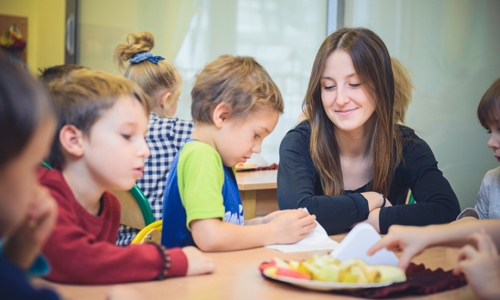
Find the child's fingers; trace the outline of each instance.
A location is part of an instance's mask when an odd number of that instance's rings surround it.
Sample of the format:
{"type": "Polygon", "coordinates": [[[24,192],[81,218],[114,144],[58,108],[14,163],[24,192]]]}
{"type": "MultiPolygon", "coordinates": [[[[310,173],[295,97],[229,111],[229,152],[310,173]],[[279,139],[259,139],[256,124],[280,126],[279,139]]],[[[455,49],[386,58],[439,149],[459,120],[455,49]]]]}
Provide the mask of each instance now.
{"type": "Polygon", "coordinates": [[[47,189],[38,185],[35,189],[35,191],[30,203],[28,211],[28,217],[31,219],[37,219],[46,214],[48,210],[52,209],[53,205],[51,205],[54,201],[51,195],[47,189]]]}
{"type": "Polygon", "coordinates": [[[315,228],[316,227],[318,223],[314,221],[316,220],[314,219],[312,219],[312,221],[303,227],[306,227],[311,229],[311,230],[315,228]]]}
{"type": "Polygon", "coordinates": [[[56,222],[57,214],[57,205],[55,201],[50,194],[47,189],[40,187],[37,191],[36,200],[33,201],[33,207],[29,216],[29,224],[31,224],[31,228],[34,232],[34,236],[36,241],[40,243],[44,243],[54,226],[56,222]]]}
{"type": "Polygon", "coordinates": [[[306,218],[308,219],[305,218],[301,219],[300,219],[298,223],[299,223],[299,228],[307,228],[314,229],[316,227],[316,223],[314,219],[306,218]]]}
{"type": "Polygon", "coordinates": [[[460,275],[462,272],[462,267],[459,265],[458,265],[452,270],[452,274],[456,276],[460,275]]]}
{"type": "Polygon", "coordinates": [[[394,243],[392,236],[386,236],[373,245],[367,252],[367,253],[370,257],[372,255],[383,248],[387,248],[393,243],[394,243]]]}
{"type": "Polygon", "coordinates": [[[402,242],[400,237],[396,235],[391,235],[390,233],[384,237],[376,243],[369,249],[367,253],[368,255],[372,255],[383,248],[385,248],[392,251],[399,251],[403,249],[400,247],[400,243],[402,242]]]}
{"type": "Polygon", "coordinates": [[[407,269],[409,264],[410,266],[410,263],[411,259],[405,258],[402,256],[399,259],[398,268],[399,268],[404,271],[406,271],[406,267],[407,269]]]}
{"type": "Polygon", "coordinates": [[[299,219],[299,223],[302,227],[312,225],[316,226],[316,221],[315,223],[316,217],[315,215],[309,215],[306,217],[302,217],[304,218],[299,219]]]}
{"type": "Polygon", "coordinates": [[[215,262],[212,258],[206,257],[204,264],[204,268],[203,269],[200,273],[204,274],[211,273],[215,270],[215,262]]]}
{"type": "Polygon", "coordinates": [[[275,211],[267,215],[267,216],[271,217],[272,216],[273,218],[278,216],[284,214],[291,212],[293,210],[278,210],[276,211],[275,211]]]}
{"type": "Polygon", "coordinates": [[[470,245],[466,245],[459,250],[458,259],[459,262],[463,260],[469,259],[473,259],[477,256],[477,252],[475,248],[474,247],[470,245]]]}
{"type": "Polygon", "coordinates": [[[210,273],[214,271],[215,267],[215,261],[211,258],[205,255],[198,249],[192,246],[181,248],[187,258],[188,262],[188,270],[187,275],[194,275],[210,273]]]}
{"type": "Polygon", "coordinates": [[[481,252],[485,252],[494,254],[498,253],[496,246],[489,234],[487,234],[485,230],[481,229],[480,231],[472,234],[468,237],[469,240],[474,241],[477,245],[477,249],[481,252]]]}
{"type": "Polygon", "coordinates": [[[301,209],[297,209],[291,212],[292,213],[297,217],[300,218],[304,218],[309,216],[311,215],[307,212],[301,209]]]}
{"type": "Polygon", "coordinates": [[[298,232],[299,236],[302,237],[303,237],[311,232],[316,226],[317,225],[316,222],[313,222],[313,223],[302,226],[301,227],[298,232]]]}
{"type": "Polygon", "coordinates": [[[469,260],[460,260],[452,271],[452,275],[453,274],[457,276],[463,273],[467,276],[467,274],[466,274],[472,262],[469,260]]]}
{"type": "Polygon", "coordinates": [[[399,259],[400,259],[399,264],[398,262],[398,267],[404,270],[407,268],[413,258],[414,257],[420,253],[423,249],[414,248],[410,247],[406,247],[403,251],[399,259]]]}

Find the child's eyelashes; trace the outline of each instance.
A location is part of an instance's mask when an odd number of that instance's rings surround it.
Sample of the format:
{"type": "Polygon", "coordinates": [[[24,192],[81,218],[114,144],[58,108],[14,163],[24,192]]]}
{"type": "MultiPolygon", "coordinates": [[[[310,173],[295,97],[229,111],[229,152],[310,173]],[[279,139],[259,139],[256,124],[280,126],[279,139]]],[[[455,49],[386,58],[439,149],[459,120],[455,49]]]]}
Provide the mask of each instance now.
{"type": "Polygon", "coordinates": [[[133,135],[127,134],[121,134],[122,137],[126,140],[130,140],[132,136],[133,135]]]}
{"type": "Polygon", "coordinates": [[[360,87],[362,85],[359,83],[355,84],[350,84],[348,85],[354,88],[360,87]]]}
{"type": "Polygon", "coordinates": [[[325,90],[329,91],[334,89],[337,87],[333,85],[331,86],[324,86],[324,90],[325,90]]]}
{"type": "Polygon", "coordinates": [[[261,136],[259,134],[255,134],[254,137],[255,139],[259,139],[261,136]]]}

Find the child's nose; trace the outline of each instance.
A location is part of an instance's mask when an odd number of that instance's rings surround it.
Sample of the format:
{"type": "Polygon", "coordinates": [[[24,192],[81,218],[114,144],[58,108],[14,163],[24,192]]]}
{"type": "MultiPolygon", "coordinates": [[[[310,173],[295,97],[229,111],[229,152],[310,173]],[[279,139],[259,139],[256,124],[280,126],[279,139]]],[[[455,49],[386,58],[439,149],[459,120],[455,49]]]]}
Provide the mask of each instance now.
{"type": "Polygon", "coordinates": [[[142,157],[146,158],[149,157],[150,153],[150,151],[149,147],[144,139],[141,139],[140,145],[138,153],[139,156],[142,157]]]}
{"type": "Polygon", "coordinates": [[[257,143],[256,146],[255,144],[252,150],[253,153],[260,153],[261,151],[261,143],[257,143]]]}
{"type": "Polygon", "coordinates": [[[487,146],[492,149],[496,149],[500,147],[499,142],[500,136],[496,136],[494,135],[496,134],[492,133],[487,143],[487,146]]]}

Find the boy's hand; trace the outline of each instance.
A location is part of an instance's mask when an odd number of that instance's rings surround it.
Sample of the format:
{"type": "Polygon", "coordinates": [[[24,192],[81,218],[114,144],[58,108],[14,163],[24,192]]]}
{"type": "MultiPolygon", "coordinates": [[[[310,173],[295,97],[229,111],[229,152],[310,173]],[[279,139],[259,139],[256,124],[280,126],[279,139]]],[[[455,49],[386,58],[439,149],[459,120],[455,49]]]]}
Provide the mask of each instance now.
{"type": "Polygon", "coordinates": [[[296,210],[292,210],[286,211],[273,219],[267,224],[271,227],[272,237],[268,244],[274,244],[278,243],[283,244],[287,244],[294,243],[306,236],[308,233],[316,227],[316,215],[309,215],[309,213],[301,209],[296,210]]]}
{"type": "Polygon", "coordinates": [[[277,217],[283,214],[292,211],[290,210],[278,210],[268,214],[262,218],[262,224],[266,224],[270,222],[277,217]]]}
{"type": "Polygon", "coordinates": [[[379,250],[383,248],[393,251],[403,251],[399,261],[398,267],[404,270],[407,268],[412,258],[422,252],[427,246],[426,236],[423,228],[411,226],[406,226],[392,225],[389,229],[388,234],[385,236],[368,250],[367,254],[372,255],[379,250]]]}
{"type": "Polygon", "coordinates": [[[4,252],[6,257],[13,262],[17,264],[23,269],[27,270],[31,265],[48,238],[55,224],[57,216],[57,204],[46,188],[37,185],[34,192],[33,199],[29,205],[25,220],[22,225],[13,232],[7,239],[4,245],[4,252]]]}
{"type": "Polygon", "coordinates": [[[250,225],[267,224],[273,220],[277,217],[285,213],[292,211],[293,210],[278,210],[271,213],[270,213],[263,217],[260,217],[249,220],[245,220],[245,225],[250,225]]]}
{"type": "Polygon", "coordinates": [[[204,255],[201,251],[194,247],[190,246],[182,248],[182,249],[188,260],[188,265],[187,276],[194,275],[202,274],[211,273],[215,270],[215,263],[213,259],[204,255]]]}
{"type": "Polygon", "coordinates": [[[457,267],[452,271],[456,275],[464,273],[467,278],[469,284],[476,295],[483,299],[500,299],[500,287],[498,283],[500,282],[500,261],[497,248],[491,237],[490,237],[483,228],[482,230],[469,236],[469,239],[477,244],[477,250],[471,245],[467,245],[460,249],[457,267]]]}

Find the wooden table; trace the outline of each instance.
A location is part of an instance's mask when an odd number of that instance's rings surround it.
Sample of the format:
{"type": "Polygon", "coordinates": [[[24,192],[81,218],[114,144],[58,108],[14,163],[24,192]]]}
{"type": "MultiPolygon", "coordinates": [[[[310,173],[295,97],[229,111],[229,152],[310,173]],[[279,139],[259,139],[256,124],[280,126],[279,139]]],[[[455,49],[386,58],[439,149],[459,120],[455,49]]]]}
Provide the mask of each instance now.
{"type": "MultiPolygon", "coordinates": [[[[218,253],[206,253],[216,261],[216,269],[213,274],[170,279],[150,282],[125,284],[124,285],[137,291],[145,299],[284,299],[288,300],[299,299],[345,299],[356,299],[352,297],[341,296],[326,292],[318,292],[306,290],[267,280],[260,276],[258,267],[261,262],[271,260],[274,256],[286,259],[304,259],[310,257],[315,253],[327,253],[324,252],[283,253],[265,248],[258,248],[249,250],[218,253]]],[[[64,298],[78,300],[103,300],[111,286],[85,286],[54,284],[37,278],[34,284],[48,285],[56,289],[64,298]]],[[[424,263],[428,267],[432,269],[440,267],[446,270],[452,269],[456,262],[458,249],[440,247],[428,249],[414,259],[414,263],[424,263]]],[[[458,289],[422,297],[405,297],[405,299],[469,299],[474,298],[468,285],[458,289]]],[[[334,240],[340,241],[343,235],[332,236],[334,240]]]]}
{"type": "Polygon", "coordinates": [[[251,219],[257,216],[265,215],[278,209],[277,196],[277,170],[267,170],[263,171],[251,171],[237,172],[236,177],[243,204],[245,219],[251,219]]]}

